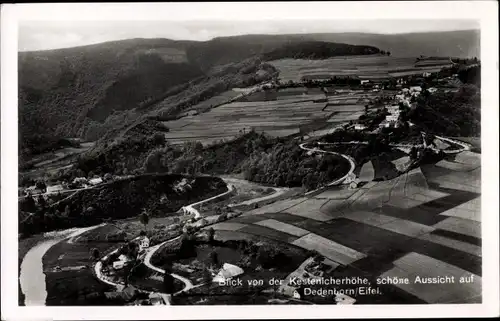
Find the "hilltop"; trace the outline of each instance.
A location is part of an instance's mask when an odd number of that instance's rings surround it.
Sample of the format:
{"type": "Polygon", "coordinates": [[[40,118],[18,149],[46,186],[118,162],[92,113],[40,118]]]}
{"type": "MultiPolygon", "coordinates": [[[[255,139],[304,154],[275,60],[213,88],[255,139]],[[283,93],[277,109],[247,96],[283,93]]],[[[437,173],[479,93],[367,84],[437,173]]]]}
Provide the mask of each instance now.
{"type": "Polygon", "coordinates": [[[298,41],[317,41],[343,43],[353,45],[361,45],[377,47],[383,50],[390,51],[392,56],[399,57],[436,56],[445,56],[461,58],[465,58],[480,57],[480,30],[461,30],[459,31],[427,32],[417,33],[391,34],[355,33],[348,32],[344,33],[323,33],[301,34],[271,35],[248,35],[218,38],[227,41],[237,41],[243,43],[270,43],[278,41],[284,43],[298,41]]]}

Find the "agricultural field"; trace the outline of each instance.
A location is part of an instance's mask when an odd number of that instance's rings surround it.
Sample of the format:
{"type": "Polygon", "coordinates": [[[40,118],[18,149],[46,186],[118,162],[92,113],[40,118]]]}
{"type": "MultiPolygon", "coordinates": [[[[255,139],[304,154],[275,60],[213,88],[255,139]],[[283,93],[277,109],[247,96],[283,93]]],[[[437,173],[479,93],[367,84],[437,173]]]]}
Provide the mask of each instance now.
{"type": "Polygon", "coordinates": [[[327,102],[314,102],[319,99],[324,98],[324,95],[312,94],[301,95],[291,94],[286,91],[281,91],[276,94],[281,99],[267,100],[263,92],[257,92],[246,97],[245,101],[232,102],[212,109],[205,113],[184,117],[178,120],[165,122],[166,126],[170,128],[169,132],[164,135],[171,144],[181,144],[188,141],[199,141],[205,145],[223,140],[230,140],[235,138],[239,135],[252,129],[264,132],[273,137],[280,137],[298,134],[302,126],[311,124],[328,119],[334,112],[324,110],[327,102]]]}
{"type": "Polygon", "coordinates": [[[296,87],[298,88],[285,88],[277,90],[258,91],[226,104],[211,108],[206,112],[191,114],[177,120],[163,122],[171,130],[164,135],[170,144],[178,145],[187,142],[199,141],[204,145],[209,145],[220,142],[222,140],[229,141],[234,139],[240,135],[253,129],[259,132],[264,132],[273,137],[281,137],[298,134],[302,132],[310,132],[315,136],[327,133],[338,124],[356,120],[365,112],[365,106],[371,99],[387,93],[362,90],[352,90],[330,89],[327,95],[319,88],[296,87]]]}
{"type": "Polygon", "coordinates": [[[280,75],[281,81],[285,82],[290,80],[295,82],[307,79],[314,80],[328,78],[335,76],[357,76],[363,79],[385,79],[391,77],[397,77],[416,74],[421,74],[425,72],[436,72],[443,68],[451,65],[450,60],[427,60],[416,62],[416,59],[412,57],[396,57],[377,55],[371,55],[367,56],[352,56],[346,57],[342,56],[321,60],[293,59],[282,59],[269,62],[280,71],[280,75]]]}
{"type": "Polygon", "coordinates": [[[193,106],[187,110],[187,114],[191,114],[200,113],[210,109],[213,107],[226,103],[242,95],[241,93],[233,90],[229,90],[217,95],[212,97],[197,104],[193,106]]]}

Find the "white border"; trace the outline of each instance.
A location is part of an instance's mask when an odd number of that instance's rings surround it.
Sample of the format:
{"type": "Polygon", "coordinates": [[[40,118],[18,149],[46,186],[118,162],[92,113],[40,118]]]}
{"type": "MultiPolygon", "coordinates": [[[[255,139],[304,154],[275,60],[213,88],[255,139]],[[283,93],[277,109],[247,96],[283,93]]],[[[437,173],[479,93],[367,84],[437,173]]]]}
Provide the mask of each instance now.
{"type": "Polygon", "coordinates": [[[422,317],[445,317],[499,316],[499,264],[498,141],[498,3],[494,1],[418,2],[378,2],[300,3],[225,3],[71,4],[37,4],[3,5],[1,9],[1,72],[2,78],[1,143],[2,215],[1,227],[2,283],[2,319],[10,320],[71,319],[175,319],[297,318],[422,317]],[[18,307],[17,260],[17,221],[17,150],[17,24],[20,19],[32,20],[216,20],[297,19],[347,19],[352,19],[479,19],[481,24],[482,98],[482,142],[485,147],[482,152],[483,268],[483,304],[473,305],[429,305],[331,306],[316,305],[313,309],[306,306],[254,306],[162,307],[88,307],[83,308],[69,307],[54,308],[46,307],[18,307]]]}

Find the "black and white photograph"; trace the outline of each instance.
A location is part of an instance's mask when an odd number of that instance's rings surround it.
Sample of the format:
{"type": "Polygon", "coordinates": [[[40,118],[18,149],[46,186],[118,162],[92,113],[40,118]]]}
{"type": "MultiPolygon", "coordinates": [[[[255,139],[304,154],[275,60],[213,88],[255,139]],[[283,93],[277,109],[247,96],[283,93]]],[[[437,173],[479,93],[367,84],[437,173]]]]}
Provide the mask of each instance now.
{"type": "MultiPolygon", "coordinates": [[[[279,311],[291,318],[311,312],[311,304],[323,316],[337,317],[340,310],[385,306],[372,315],[390,316],[399,306],[418,311],[434,306],[434,312],[456,306],[469,311],[498,314],[498,23],[496,1],[436,2],[397,3],[274,2],[266,3],[24,4],[2,7],[2,283],[9,268],[9,293],[2,284],[2,297],[12,302],[7,320],[50,313],[57,320],[56,307],[80,309],[121,307],[151,318],[171,318],[171,313],[148,315],[148,310],[178,306],[198,312],[198,318],[208,317],[199,306],[223,306],[217,315],[231,316],[231,306],[247,306],[237,316],[280,316],[279,311]]],[[[398,317],[417,316],[405,312],[398,317]]]]}

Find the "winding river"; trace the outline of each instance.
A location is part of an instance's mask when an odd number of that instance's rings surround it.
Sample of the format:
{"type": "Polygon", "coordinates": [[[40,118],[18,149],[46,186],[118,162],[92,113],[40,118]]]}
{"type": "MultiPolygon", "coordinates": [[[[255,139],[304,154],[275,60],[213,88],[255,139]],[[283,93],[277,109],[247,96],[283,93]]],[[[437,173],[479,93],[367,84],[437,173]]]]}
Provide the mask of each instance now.
{"type": "Polygon", "coordinates": [[[20,269],[20,283],[22,292],[25,296],[25,300],[24,304],[27,306],[44,306],[47,298],[46,283],[46,278],[43,267],[43,257],[50,248],[56,244],[68,238],[68,242],[72,242],[75,237],[89,230],[102,226],[103,224],[84,228],[74,228],[45,234],[46,238],[28,251],[28,252],[23,259],[20,269]]]}

